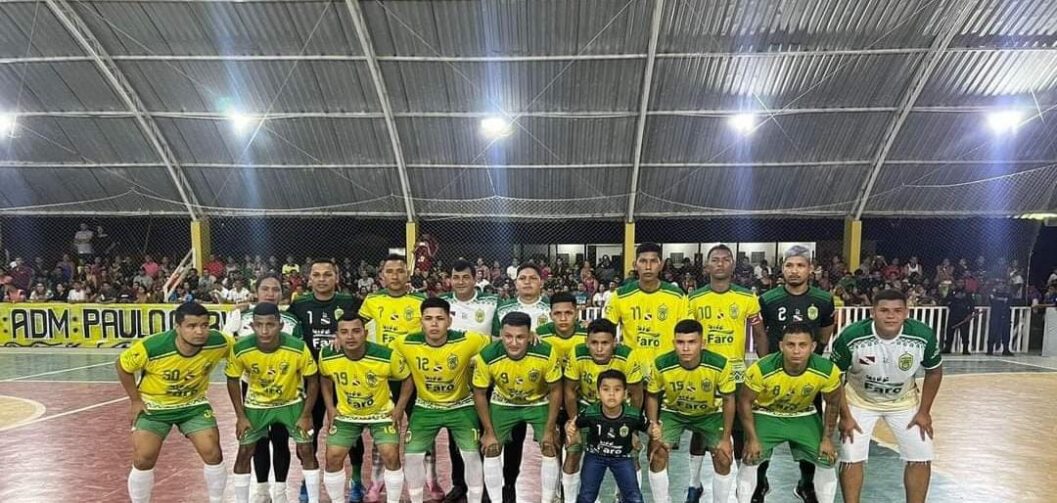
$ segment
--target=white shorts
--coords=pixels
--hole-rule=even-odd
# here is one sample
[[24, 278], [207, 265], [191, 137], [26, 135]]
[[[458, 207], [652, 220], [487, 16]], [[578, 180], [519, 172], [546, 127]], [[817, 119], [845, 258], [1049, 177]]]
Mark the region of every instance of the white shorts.
[[840, 461], [851, 463], [864, 462], [868, 458], [870, 442], [876, 424], [879, 419], [883, 419], [893, 434], [897, 441], [901, 458], [905, 462], [926, 462], [934, 459], [933, 440], [926, 435], [922, 441], [920, 427], [906, 429], [917, 412], [917, 407], [900, 411], [877, 411], [859, 408], [853, 405], [849, 404], [850, 411], [863, 433], [855, 432], [853, 441], [842, 441], [840, 452]]

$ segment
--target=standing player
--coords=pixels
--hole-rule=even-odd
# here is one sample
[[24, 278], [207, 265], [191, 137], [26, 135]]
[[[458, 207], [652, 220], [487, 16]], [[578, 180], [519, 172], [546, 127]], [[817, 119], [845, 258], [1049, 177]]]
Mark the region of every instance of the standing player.
[[[234, 467], [234, 481], [236, 500], [241, 503], [249, 502], [250, 461], [259, 440], [266, 439], [271, 425], [282, 424], [297, 444], [297, 453], [302, 465], [309, 501], [318, 503], [320, 478], [317, 460], [311, 442], [312, 429], [311, 412], [318, 395], [317, 365], [305, 342], [281, 331], [282, 327], [278, 305], [260, 302], [253, 310], [253, 335], [239, 339], [227, 360], [227, 388], [237, 417], [236, 432], [240, 445]], [[248, 378], [248, 390], [243, 400], [240, 383], [243, 377]]]
[[[359, 311], [359, 316], [374, 323], [370, 339], [376, 344], [390, 348], [395, 340], [419, 329], [421, 325], [419, 307], [426, 296], [412, 291], [410, 287], [406, 260], [404, 256], [396, 254], [389, 254], [382, 263], [381, 276], [386, 287], [365, 297]], [[375, 450], [372, 462], [372, 483], [367, 493], [366, 501], [374, 502], [380, 500], [380, 492], [384, 489], [382, 469], [383, 462], [377, 456], [379, 451]], [[436, 483], [435, 469], [431, 457], [427, 456], [427, 491], [431, 500], [444, 498]], [[352, 459], [363, 460], [363, 443], [356, 443], [350, 454]], [[350, 502], [356, 495], [360, 482], [358, 472], [354, 468], [353, 477], [353, 485], [350, 491]], [[399, 396], [400, 384], [396, 382], [390, 382], [391, 393], [394, 400]]]
[[[762, 317], [768, 333], [768, 349], [776, 351], [785, 328], [789, 323], [802, 322], [809, 324], [817, 342], [815, 353], [821, 355], [829, 343], [835, 327], [834, 315], [835, 309], [832, 295], [824, 290], [810, 286], [809, 281], [812, 271], [810, 250], [801, 246], [793, 246], [785, 252], [782, 271], [784, 286], [767, 291], [759, 298]], [[796, 489], [796, 495], [805, 502], [811, 503], [817, 501], [813, 484], [815, 464], [802, 460], [799, 464], [801, 477]], [[766, 473], [769, 463], [765, 460], [759, 467], [758, 482], [752, 503], [762, 503], [769, 489]], [[816, 410], [821, 414], [822, 404], [819, 396], [815, 404]]]
[[320, 368], [323, 400], [327, 410], [328, 433], [324, 482], [332, 501], [342, 501], [345, 486], [344, 459], [352, 446], [361, 442], [362, 430], [370, 430], [374, 450], [380, 453], [381, 462], [385, 467], [384, 477], [388, 503], [398, 503], [403, 490], [404, 475], [400, 462], [398, 426], [405, 411], [394, 406], [388, 382], [402, 383], [409, 377], [409, 371], [406, 362], [398, 353], [387, 347], [367, 341], [364, 319], [351, 312], [346, 312], [338, 322], [337, 349], [326, 347], [321, 351]]
[[[739, 392], [738, 399], [739, 416], [746, 436], [746, 443], [742, 468], [738, 474], [738, 501], [748, 503], [753, 496], [758, 471], [751, 468], [762, 459], [769, 459], [775, 446], [788, 442], [795, 460], [816, 464], [815, 481], [821, 503], [833, 503], [836, 492], [836, 475], [833, 465], [836, 460], [836, 453], [831, 438], [835, 428], [842, 399], [840, 371], [832, 362], [813, 352], [817, 344], [810, 325], [794, 321], [784, 328], [779, 353], [772, 353], [753, 364], [746, 372], [745, 381]], [[827, 405], [824, 425], [814, 403], [817, 394], [823, 394]]]
[[[518, 267], [515, 282], [517, 296], [499, 304], [493, 319], [492, 337], [500, 337], [500, 321], [510, 312], [521, 312], [529, 315], [532, 321], [531, 329], [534, 330], [550, 321], [550, 308], [548, 299], [542, 295], [542, 284], [540, 268], [531, 262], [526, 262]], [[515, 503], [516, 483], [521, 465], [523, 446], [527, 430], [524, 425], [517, 425], [511, 432], [510, 440], [504, 449], [504, 486], [502, 503]]]
[[[481, 442], [484, 455], [484, 479], [490, 497], [498, 499], [502, 497], [503, 482], [501, 452], [511, 430], [519, 424], [532, 426], [535, 441], [539, 443], [542, 456], [541, 477], [541, 502], [551, 502], [557, 486], [559, 469], [555, 431], [562, 395], [562, 372], [557, 349], [545, 342], [533, 342], [535, 338], [530, 330], [531, 318], [525, 313], [513, 312], [506, 315], [502, 321], [500, 340], [490, 344], [475, 357], [473, 376], [474, 401], [484, 432]], [[490, 400], [487, 390], [494, 385], [494, 392]]]
[[[579, 322], [578, 311], [575, 297], [569, 292], [560, 292], [550, 298], [550, 313], [551, 321], [540, 325], [536, 328], [535, 332], [539, 339], [548, 343], [557, 350], [559, 358], [559, 364], [563, 370], [567, 368], [569, 363], [573, 357], [575, 347], [586, 342], [587, 332]], [[575, 415], [575, 410], [567, 411]], [[558, 424], [563, 424], [567, 418]]]
[[687, 297], [677, 285], [659, 280], [663, 265], [660, 246], [654, 243], [642, 243], [636, 250], [635, 269], [638, 279], [621, 286], [611, 298], [604, 308], [605, 318], [620, 326], [622, 330], [622, 343], [633, 349], [643, 351], [640, 355], [647, 362], [659, 355], [673, 350], [672, 335], [677, 322], [686, 318], [688, 308]]
[[[942, 362], [935, 332], [925, 324], [909, 318], [905, 295], [897, 290], [885, 290], [875, 295], [873, 305], [873, 319], [852, 324], [842, 331], [833, 346], [832, 360], [846, 375], [846, 399], [842, 405], [840, 429], [842, 438], [840, 478], [844, 502], [859, 503], [871, 436], [876, 422], [883, 419], [896, 438], [905, 467], [904, 474], [906, 501], [910, 503], [924, 503], [928, 492], [933, 454], [931, 409], [942, 380]], [[925, 369], [924, 384], [920, 392], [914, 377], [920, 367]]]
[[[613, 370], [620, 372], [623, 379], [623, 393], [629, 400], [632, 407], [641, 411], [643, 403], [643, 364], [629, 347], [616, 344], [617, 326], [610, 321], [602, 318], [594, 320], [588, 325], [586, 342], [576, 346], [565, 370], [564, 393], [564, 408], [573, 418], [589, 407], [599, 404], [598, 392], [602, 373]], [[571, 444], [563, 464], [562, 485], [565, 503], [575, 503], [580, 487], [580, 466], [583, 444]], [[633, 468], [635, 472], [639, 471], [637, 456], [634, 456]], [[632, 456], [630, 449], [626, 454]]]
[[483, 491], [482, 465], [479, 455], [479, 424], [470, 390], [472, 357], [490, 343], [489, 335], [451, 330], [450, 304], [439, 298], [428, 298], [421, 305], [422, 330], [397, 340], [393, 347], [409, 364], [412, 381], [405, 381], [403, 386], [409, 393], [402, 393], [396, 409], [405, 410], [412, 386], [418, 395], [413, 414], [409, 414], [409, 422], [405, 451], [405, 476], [411, 503], [423, 503], [423, 489], [425, 478], [424, 455], [433, 447], [437, 434], [442, 427], [447, 427], [457, 445], [466, 468], [467, 503], [480, 503]]
[[[475, 285], [473, 265], [468, 261], [460, 259], [453, 262], [451, 274], [452, 291], [439, 296], [449, 302], [452, 310], [452, 329], [460, 331], [469, 331], [486, 334], [491, 332], [499, 297], [478, 290]], [[452, 489], [444, 496], [443, 503], [457, 503], [465, 498], [467, 491], [464, 473], [465, 468], [455, 442], [449, 442], [449, 453], [452, 464]]]
[[[710, 351], [726, 357], [732, 366], [733, 379], [737, 385], [744, 381], [747, 328], [751, 326], [757, 355], [762, 356], [768, 353], [767, 334], [760, 315], [760, 307], [756, 296], [749, 290], [732, 283], [734, 256], [729, 247], [721, 244], [710, 249], [706, 256], [706, 266], [711, 283], [694, 291], [689, 297], [690, 317], [700, 322], [705, 330], [705, 347]], [[703, 493], [701, 474], [705, 451], [701, 434], [693, 433], [690, 448], [690, 486], [687, 497], [687, 503], [697, 503]], [[733, 433], [733, 445], [734, 459], [740, 458], [744, 439], [736, 422]]]
[[731, 472], [732, 458], [731, 432], [735, 414], [735, 385], [732, 365], [726, 358], [705, 348], [703, 342], [702, 325], [694, 320], [682, 320], [674, 328], [674, 350], [659, 355], [654, 360], [647, 386], [646, 413], [651, 423], [661, 428], [661, 441], [650, 441], [650, 479], [654, 503], [671, 503], [667, 468], [670, 450], [676, 449], [684, 431], [688, 429], [703, 435], [705, 446], [711, 451], [714, 472], [712, 480], [713, 503], [724, 503], [728, 501], [735, 477]]
[[[226, 357], [233, 343], [231, 338], [218, 331], [209, 329], [209, 313], [201, 304], [187, 303], [176, 308], [174, 319], [176, 325], [173, 329], [139, 340], [121, 354], [115, 365], [118, 378], [130, 399], [130, 413], [132, 428], [133, 466], [128, 478], [128, 491], [132, 503], [146, 503], [150, 500], [154, 482], [154, 467], [164, 440], [174, 425], [192, 442], [204, 464], [204, 472], [210, 503], [222, 502], [227, 473], [223, 461], [216, 420], [206, 396], [211, 371]], [[142, 374], [137, 384], [136, 373]]]
[[[258, 482], [254, 497], [261, 501], [267, 501], [270, 489], [272, 503], [286, 503], [286, 482], [290, 464], [289, 433], [283, 425], [278, 423], [272, 425], [268, 433], [268, 442], [257, 442], [253, 460], [253, 467]], [[231, 311], [224, 331], [237, 337], [247, 337], [253, 335], [253, 306], [249, 306], [245, 312], [238, 309]], [[282, 298], [282, 288], [281, 281], [277, 276], [269, 275], [262, 278], [257, 282], [256, 295], [259, 304], [272, 304], [277, 305]], [[281, 331], [298, 339], [303, 339], [301, 322], [292, 314], [287, 311], [280, 312], [282, 326]], [[275, 487], [269, 488], [269, 474], [274, 464]], [[243, 388], [245, 393], [247, 388], [244, 384]]]
[[[337, 291], [337, 283], [339, 276], [339, 269], [335, 263], [326, 259], [317, 259], [310, 263], [308, 281], [312, 292], [296, 297], [287, 310], [300, 321], [302, 336], [314, 357], [318, 358], [320, 346], [333, 340], [337, 329], [337, 320], [346, 312], [357, 312], [358, 302], [349, 294]], [[363, 488], [360, 482], [360, 471], [362, 464], [362, 452], [357, 455], [349, 455], [352, 464], [354, 485], [350, 493], [349, 502], [356, 503], [363, 500]], [[321, 400], [317, 400], [312, 410], [314, 435], [313, 446], [317, 446], [319, 434], [322, 428], [326, 408]], [[303, 483], [301, 489], [301, 501], [307, 500], [306, 487]]]

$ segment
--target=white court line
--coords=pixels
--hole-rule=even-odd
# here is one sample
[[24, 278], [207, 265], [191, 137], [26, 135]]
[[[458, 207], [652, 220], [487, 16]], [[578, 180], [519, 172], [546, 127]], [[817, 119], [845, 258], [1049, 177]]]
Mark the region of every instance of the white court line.
[[2, 395], [0, 398], [15, 400], [26, 403], [32, 406], [34, 409], [33, 413], [25, 419], [19, 422], [0, 429], [0, 431], [19, 426], [24, 423], [35, 420], [43, 415], [46, 410], [42, 403], [29, 399], [6, 395]]
[[9, 382], [38, 377], [63, 373], [72, 371], [98, 367], [105, 365], [113, 365], [114, 361], [110, 361], [73, 368], [63, 369], [35, 374], [0, 380], [0, 382]]
[[1057, 371], [1057, 368], [1036, 364], [1023, 362], [1019, 361], [1005, 359], [1001, 359], [997, 361], [999, 361], [1007, 363], [1023, 365], [1028, 366], [1045, 369], [1053, 371]]
[[123, 401], [128, 400], [128, 396], [119, 398], [99, 403], [73, 410], [49, 416], [41, 417], [31, 420], [0, 428], [0, 432], [6, 431], [27, 426], [62, 417], [109, 405]]

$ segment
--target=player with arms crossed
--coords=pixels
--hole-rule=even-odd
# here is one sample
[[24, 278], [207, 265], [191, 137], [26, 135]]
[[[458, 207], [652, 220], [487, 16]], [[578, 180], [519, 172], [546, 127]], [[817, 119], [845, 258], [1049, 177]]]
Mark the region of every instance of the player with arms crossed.
[[[227, 475], [219, 440], [219, 433], [213, 411], [206, 397], [211, 371], [226, 357], [233, 343], [230, 337], [210, 328], [209, 314], [205, 307], [196, 303], [185, 303], [175, 310], [173, 329], [146, 337], [122, 352], [115, 365], [118, 378], [130, 399], [130, 413], [132, 428], [133, 466], [128, 478], [128, 491], [132, 503], [149, 503], [154, 483], [154, 468], [164, 441], [174, 425], [191, 441], [205, 465], [203, 469], [210, 503], [222, 502]], [[136, 376], [139, 372], [141, 376], [137, 384]]]
[[[840, 457], [842, 464], [840, 478], [844, 502], [859, 503], [871, 436], [877, 421], [884, 420], [897, 440], [902, 460], [906, 463], [904, 474], [906, 502], [919, 503], [926, 501], [930, 479], [933, 450], [931, 409], [942, 380], [942, 360], [936, 335], [929, 326], [908, 317], [906, 296], [898, 290], [885, 290], [874, 295], [872, 320], [863, 320], [844, 329], [834, 344], [831, 359], [846, 375], [846, 397], [841, 411], [840, 426], [842, 440]], [[925, 369], [924, 384], [920, 391], [914, 377], [920, 367]]]

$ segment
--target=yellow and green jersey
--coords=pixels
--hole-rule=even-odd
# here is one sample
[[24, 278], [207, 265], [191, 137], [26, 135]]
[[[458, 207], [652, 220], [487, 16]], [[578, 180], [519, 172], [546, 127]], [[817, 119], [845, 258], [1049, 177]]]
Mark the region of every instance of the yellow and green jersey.
[[367, 341], [365, 354], [357, 360], [350, 359], [343, 351], [336, 351], [328, 347], [322, 350], [319, 366], [321, 375], [333, 382], [338, 400], [337, 404], [338, 414], [337, 419], [343, 421], [365, 423], [386, 422], [391, 420], [390, 414], [394, 406], [387, 381], [399, 381], [407, 378], [410, 371], [405, 359], [397, 352], [392, 349]]
[[623, 372], [629, 385], [640, 383], [644, 380], [643, 363], [637, 356], [636, 351], [622, 345], [617, 345], [611, 358], [605, 363], [598, 363], [594, 361], [586, 344], [580, 344], [575, 347], [573, 356], [565, 372], [565, 378], [578, 383], [578, 402], [585, 407], [597, 403], [597, 383], [598, 375], [607, 370], [613, 369]]
[[488, 345], [475, 358], [472, 383], [474, 387], [485, 389], [494, 384], [492, 400], [496, 404], [510, 406], [533, 406], [547, 403], [551, 384], [558, 382], [563, 378], [557, 350], [546, 342], [540, 342], [529, 347], [526, 353], [522, 358], [515, 360], [509, 357], [501, 340]]
[[811, 355], [805, 371], [799, 375], [793, 376], [786, 373], [783, 366], [783, 355], [779, 352], [769, 355], [757, 361], [747, 369], [744, 384], [758, 395], [753, 402], [753, 412], [774, 416], [808, 416], [817, 413], [813, 402], [817, 393], [829, 393], [838, 389], [841, 385], [840, 371], [834, 363], [816, 354]]
[[707, 285], [694, 291], [689, 297], [689, 316], [703, 324], [705, 345], [708, 350], [726, 357], [732, 363], [735, 382], [742, 382], [744, 378], [748, 326], [760, 320], [760, 307], [758, 299], [750, 290], [734, 285], [724, 292], [716, 292]]
[[374, 326], [370, 334], [373, 342], [389, 347], [397, 339], [420, 329], [421, 325], [420, 305], [425, 298], [422, 294], [409, 292], [399, 296], [393, 296], [385, 288], [367, 296], [364, 300], [358, 312], [360, 316], [370, 321], [374, 321]]
[[659, 288], [655, 291], [648, 293], [640, 289], [639, 281], [633, 281], [621, 287], [612, 295], [604, 308], [604, 316], [621, 328], [621, 342], [635, 350], [640, 350], [651, 358], [665, 353], [674, 349], [674, 328], [679, 321], [686, 319], [688, 310], [687, 297], [677, 285], [661, 281]]
[[562, 370], [567, 369], [572, 357], [574, 349], [577, 345], [585, 343], [587, 335], [586, 328], [581, 327], [579, 323], [575, 324], [572, 336], [566, 337], [560, 335], [555, 327], [554, 322], [549, 322], [536, 327], [536, 334], [543, 341], [548, 343], [557, 351], [559, 358], [559, 363]]
[[303, 378], [317, 374], [318, 368], [307, 344], [302, 340], [285, 333], [281, 333], [278, 347], [271, 351], [263, 351], [258, 346], [258, 337], [254, 335], [240, 338], [234, 345], [228, 357], [225, 375], [233, 379], [246, 378], [248, 383], [247, 392], [244, 401], [245, 407], [259, 409], [280, 407], [301, 402], [303, 398]]
[[721, 411], [721, 397], [735, 392], [736, 387], [730, 362], [723, 356], [704, 349], [695, 368], [687, 369], [680, 364], [677, 354], [673, 351], [660, 355], [655, 359], [647, 389], [649, 393], [663, 394], [660, 409], [688, 416], [703, 416]]
[[176, 409], [208, 403], [206, 397], [211, 372], [221, 360], [227, 357], [234, 339], [216, 330], [210, 330], [206, 343], [194, 356], [185, 356], [179, 353], [176, 344], [177, 335], [174, 329], [146, 337], [122, 352], [118, 362], [125, 372], [132, 373], [143, 372], [138, 387], [141, 398], [148, 410]]
[[480, 333], [449, 330], [445, 343], [438, 347], [430, 345], [422, 332], [416, 332], [396, 340], [392, 347], [407, 361], [417, 392], [416, 407], [446, 409], [473, 405], [470, 387], [472, 375], [471, 363], [474, 356], [491, 342], [490, 336]]

